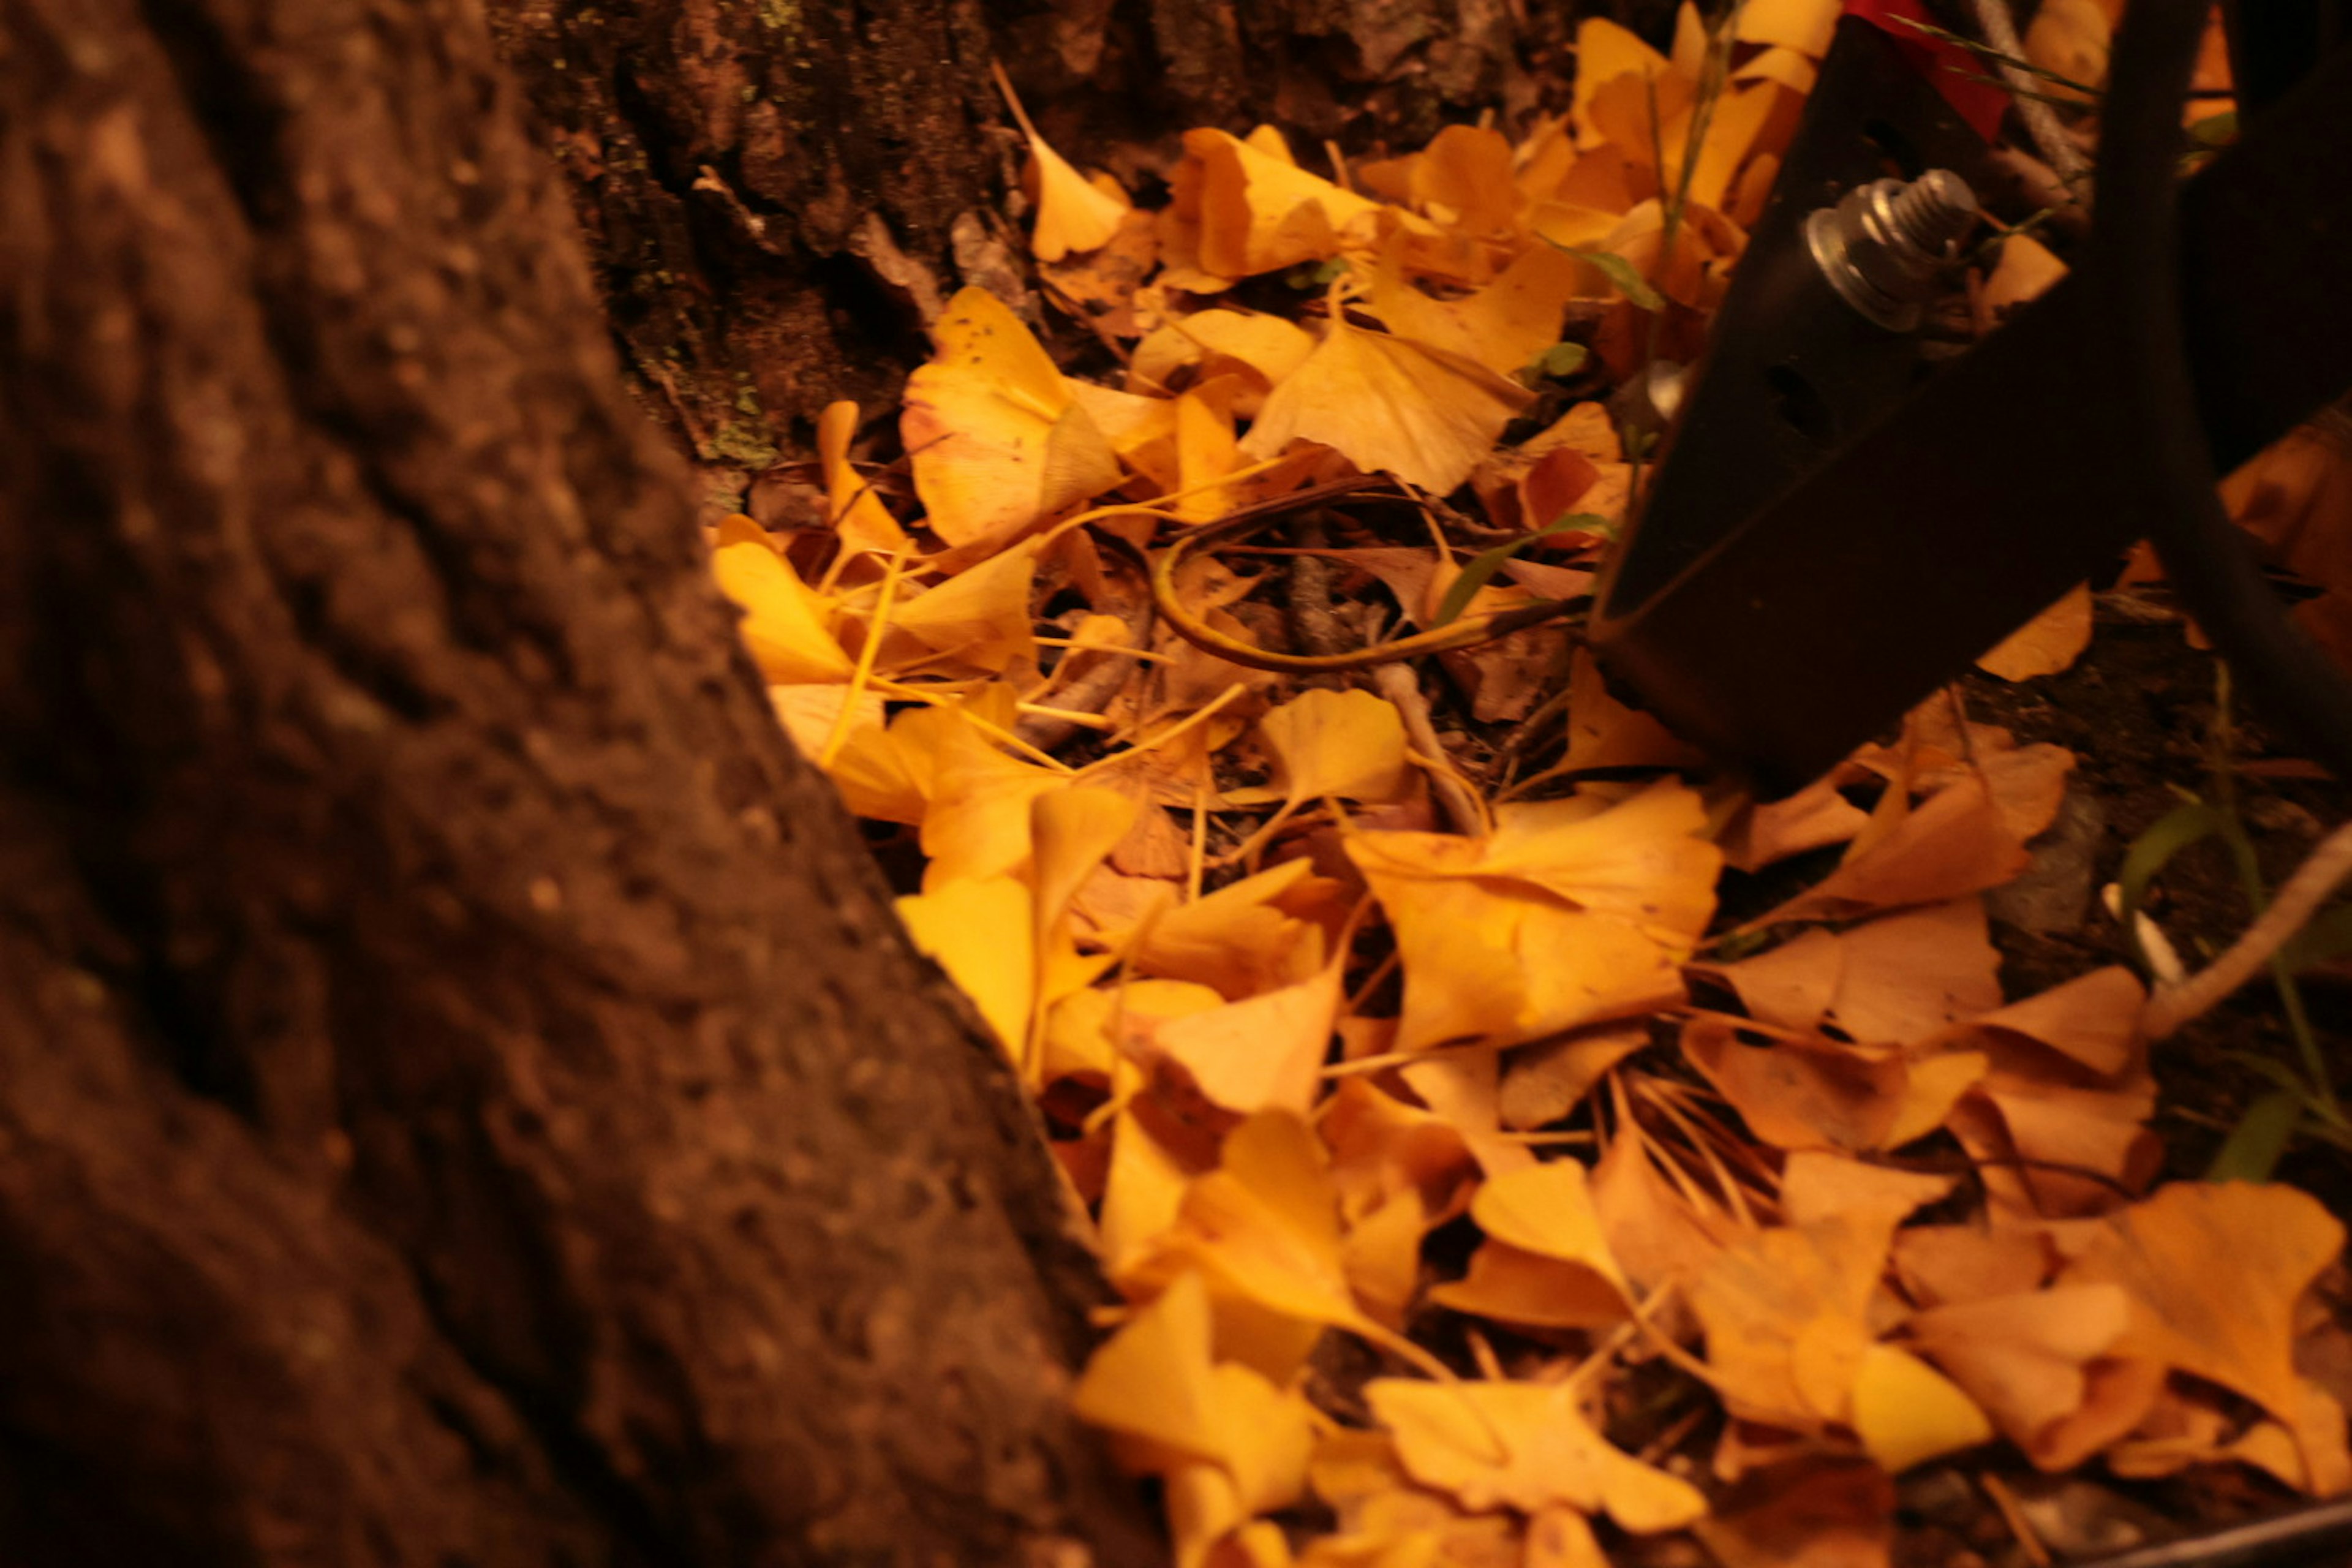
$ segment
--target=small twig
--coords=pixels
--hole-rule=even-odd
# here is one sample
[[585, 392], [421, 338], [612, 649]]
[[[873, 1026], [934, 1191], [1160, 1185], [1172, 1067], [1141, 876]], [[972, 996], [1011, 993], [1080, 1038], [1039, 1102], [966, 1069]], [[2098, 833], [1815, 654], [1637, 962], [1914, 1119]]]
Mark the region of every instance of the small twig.
[[1485, 832], [1486, 816], [1475, 795], [1455, 771], [1433, 727], [1430, 709], [1414, 671], [1400, 663], [1376, 666], [1371, 675], [1375, 688], [1398, 711], [1414, 750], [1428, 761], [1433, 793], [1451, 824], [1458, 832], [1475, 837]]
[[[1114, 649], [1098, 646], [1071, 648], [1063, 655], [1066, 661], [1099, 654], [1093, 667], [1059, 694], [1057, 707], [1076, 712], [1101, 715], [1122, 689], [1138, 666], [1139, 651], [1149, 647], [1156, 614], [1147, 591], [1124, 608], [1126, 647]], [[1015, 727], [1020, 737], [1049, 752], [1066, 742], [1083, 725], [1065, 716], [1036, 713], [1023, 717]]]
[[1989, 1472], [1979, 1476], [1980, 1483], [2020, 1546], [2032, 1568], [2052, 1568], [2053, 1558], [2026, 1517], [2015, 1496], [1996, 1476]]
[[2158, 990], [2142, 1013], [2142, 1030], [2150, 1041], [2165, 1038], [2213, 1007], [2265, 968], [2274, 954], [2305, 925], [2320, 905], [2352, 874], [2352, 823], [2345, 824], [2321, 841], [2277, 892], [2269, 907], [2220, 958], [2182, 983]]

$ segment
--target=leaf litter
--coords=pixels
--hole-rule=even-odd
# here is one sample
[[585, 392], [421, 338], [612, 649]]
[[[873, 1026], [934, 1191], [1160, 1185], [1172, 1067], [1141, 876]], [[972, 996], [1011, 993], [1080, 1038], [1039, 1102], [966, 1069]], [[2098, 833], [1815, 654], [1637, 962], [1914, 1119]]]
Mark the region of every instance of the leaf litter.
[[[1570, 628], [1623, 514], [1635, 470], [1603, 395], [1657, 344], [1697, 342], [1770, 184], [1839, 7], [1826, 0], [1748, 0], [1727, 34], [1685, 5], [1668, 54], [1603, 19], [1581, 24], [1570, 106], [1518, 138], [1455, 125], [1417, 153], [1318, 172], [1274, 132], [1190, 131], [1156, 212], [1050, 147], [1019, 108], [1040, 275], [1122, 361], [1094, 379], [1064, 368], [1019, 314], [977, 287], [949, 300], [896, 424], [918, 508], [858, 460], [860, 411], [837, 404], [818, 424], [825, 526], [773, 537], [744, 518], [716, 529], [714, 568], [783, 721], [861, 816], [912, 836], [922, 870], [898, 904], [911, 937], [965, 991], [1042, 1112], [1121, 1305], [1073, 1397], [1132, 1470], [1157, 1478], [1184, 1568], [1600, 1565], [1686, 1532], [1728, 1568], [1893, 1563], [1896, 1479], [1952, 1460], [2145, 1478], [2229, 1466], [2309, 1496], [2352, 1489], [2343, 1406], [2297, 1360], [2343, 1227], [2310, 1197], [2278, 1184], [2159, 1183], [2142, 982], [2120, 965], [2005, 997], [1984, 906], [2059, 813], [2074, 757], [1932, 701], [1808, 791], [1759, 805], [1607, 687]], [[2295, 549], [2332, 470], [2300, 437], [2233, 482], [2251, 525]], [[1982, 660], [2007, 681], [2064, 669], [2091, 636], [2090, 595], [2077, 589]], [[2022, 233], [1988, 249], [1971, 297], [1979, 331], [2064, 269]], [[1717, 910], [1720, 878], [1835, 858], [1761, 917], [1733, 927]], [[2113, 16], [2092, 5], [2044, 12], [2032, 47], [2083, 70]]]

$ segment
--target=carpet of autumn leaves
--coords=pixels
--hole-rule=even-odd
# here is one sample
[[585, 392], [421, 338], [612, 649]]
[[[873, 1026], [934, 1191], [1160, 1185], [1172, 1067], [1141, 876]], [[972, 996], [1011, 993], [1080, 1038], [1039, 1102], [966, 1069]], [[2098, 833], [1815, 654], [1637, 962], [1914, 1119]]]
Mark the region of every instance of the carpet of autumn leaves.
[[[859, 816], [912, 831], [923, 860], [905, 923], [971, 998], [1041, 1109], [1123, 1308], [1073, 1395], [1133, 1468], [1158, 1477], [1184, 1565], [1597, 1564], [1631, 1543], [1687, 1531], [1727, 1566], [1888, 1561], [1894, 1476], [1995, 1442], [2048, 1471], [2096, 1463], [2125, 1478], [2230, 1463], [2315, 1495], [2352, 1487], [2342, 1407], [2296, 1367], [2307, 1286], [2337, 1258], [2343, 1232], [2315, 1201], [2284, 1185], [2159, 1184], [2141, 980], [2112, 966], [2023, 998], [2003, 996], [1981, 894], [2015, 876], [2060, 808], [2074, 757], [1978, 722], [1941, 697], [1801, 795], [1758, 805], [1612, 693], [1558, 623], [1341, 679], [1279, 668], [1302, 598], [1351, 647], [1431, 627], [1465, 565], [1486, 551], [1470, 618], [1586, 594], [1634, 479], [1617, 423], [1592, 393], [1698, 341], [1767, 194], [1837, 14], [1822, 0], [1752, 0], [1714, 37], [1687, 5], [1670, 55], [1601, 20], [1583, 24], [1571, 103], [1522, 138], [1454, 126], [1414, 155], [1316, 173], [1275, 132], [1190, 132], [1154, 212], [1030, 135], [1034, 255], [1046, 285], [1126, 363], [1121, 385], [1066, 375], [1014, 310], [977, 288], [949, 301], [897, 423], [917, 506], [851, 459], [859, 412], [838, 405], [819, 427], [827, 526], [776, 537], [741, 517], [717, 529], [715, 566], [784, 722]], [[1138, 563], [1241, 507], [1374, 470], [1396, 477], [1385, 534], [1328, 513], [1306, 549], [1193, 551], [1171, 581], [1194, 636], [1155, 615]], [[1717, 878], [1843, 845], [1833, 869], [1734, 931], [1716, 921]], [[2091, 633], [2079, 593], [1986, 658], [2009, 679], [2063, 668]], [[2015, 239], [1969, 283], [1979, 329], [2062, 270], [2049, 250]], [[2081, 0], [2035, 46], [2081, 53], [2113, 16]], [[1495, 741], [1564, 690], [1564, 748]], [[1278, 276], [1296, 310], [1247, 309], [1245, 281]], [[1505, 561], [1492, 547], [1569, 519]]]

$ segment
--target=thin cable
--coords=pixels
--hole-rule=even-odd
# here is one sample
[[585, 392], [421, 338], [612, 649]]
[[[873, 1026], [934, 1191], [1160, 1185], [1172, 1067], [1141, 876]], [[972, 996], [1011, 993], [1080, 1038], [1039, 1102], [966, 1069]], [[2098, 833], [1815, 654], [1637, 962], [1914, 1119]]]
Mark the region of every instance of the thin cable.
[[1990, 59], [2001, 79], [2011, 88], [2015, 107], [2033, 142], [2052, 169], [2071, 188], [2090, 171], [2090, 163], [2028, 74], [2009, 61], [2026, 56], [2007, 0], [1973, 0], [1973, 11], [1989, 46], [1997, 54]]
[[2284, 610], [2265, 582], [2251, 542], [2223, 511], [2189, 377], [2181, 319], [2177, 193], [2182, 110], [2206, 21], [2206, 0], [2141, 0], [2128, 8], [2116, 38], [2102, 123], [2093, 221], [2085, 265], [2099, 308], [2092, 348], [2115, 372], [2114, 416], [2130, 435], [2137, 460], [2126, 466], [2136, 504], [2168, 576], [2208, 636], [2259, 697], [2266, 716], [2341, 778], [2352, 779], [2352, 681]]

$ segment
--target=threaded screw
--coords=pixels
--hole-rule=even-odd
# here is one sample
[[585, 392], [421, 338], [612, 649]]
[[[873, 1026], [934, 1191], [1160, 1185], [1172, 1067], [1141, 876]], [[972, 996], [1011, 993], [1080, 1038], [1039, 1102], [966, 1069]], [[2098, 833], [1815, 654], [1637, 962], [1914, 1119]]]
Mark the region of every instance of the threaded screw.
[[1914, 182], [1885, 179], [1856, 187], [1833, 205], [1810, 214], [1805, 226], [1806, 241], [1816, 264], [1843, 298], [1871, 321], [1892, 330], [1908, 331], [1917, 325], [1922, 304], [1937, 291], [1941, 274], [1953, 259], [1957, 244], [1979, 216], [1976, 197], [1965, 180], [1951, 170], [1934, 168]]

